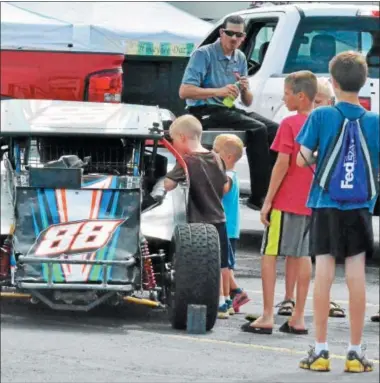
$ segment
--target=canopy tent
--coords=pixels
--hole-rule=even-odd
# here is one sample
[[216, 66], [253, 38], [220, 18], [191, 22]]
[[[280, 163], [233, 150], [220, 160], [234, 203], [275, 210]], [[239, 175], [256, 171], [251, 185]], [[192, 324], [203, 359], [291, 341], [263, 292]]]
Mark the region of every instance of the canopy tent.
[[54, 50], [61, 49], [67, 49], [68, 45], [72, 43], [73, 27], [69, 23], [44, 17], [3, 2], [1, 2], [1, 49], [50, 49]]
[[74, 49], [84, 47], [95, 51], [122, 52], [131, 55], [158, 56], [189, 56], [193, 49], [202, 39], [210, 29], [210, 24], [174, 7], [164, 2], [11, 2], [9, 3], [24, 10], [37, 13], [53, 20], [73, 24], [73, 39]]

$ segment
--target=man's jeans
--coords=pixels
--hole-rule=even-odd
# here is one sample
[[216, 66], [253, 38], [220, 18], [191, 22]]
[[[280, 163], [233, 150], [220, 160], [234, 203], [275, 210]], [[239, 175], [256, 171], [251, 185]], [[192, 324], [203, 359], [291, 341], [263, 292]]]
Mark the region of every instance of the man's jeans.
[[246, 131], [246, 152], [250, 170], [251, 186], [251, 195], [249, 201], [252, 204], [260, 207], [268, 189], [271, 171], [277, 158], [277, 154], [269, 149], [275, 137], [279, 125], [272, 121], [253, 112], [248, 114], [244, 110], [214, 106], [202, 106], [189, 108], [189, 112], [201, 121], [204, 130], [213, 129], [231, 129], [241, 131]]

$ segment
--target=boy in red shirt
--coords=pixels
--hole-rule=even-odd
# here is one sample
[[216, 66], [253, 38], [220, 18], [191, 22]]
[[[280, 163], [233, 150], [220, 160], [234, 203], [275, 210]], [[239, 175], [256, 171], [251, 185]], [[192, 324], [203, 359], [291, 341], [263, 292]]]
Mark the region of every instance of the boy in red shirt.
[[266, 226], [262, 243], [262, 281], [264, 306], [263, 315], [253, 322], [244, 324], [241, 329], [246, 332], [262, 334], [272, 334], [274, 322], [274, 299], [276, 276], [276, 260], [278, 255], [295, 258], [294, 267], [297, 267], [297, 287], [295, 308], [291, 319], [280, 327], [280, 331], [295, 334], [308, 334], [304, 320], [304, 310], [310, 282], [312, 267], [309, 246], [309, 235], [311, 210], [305, 207], [313, 177], [311, 169], [297, 167], [296, 160], [300, 146], [295, 140], [313, 107], [313, 103], [317, 92], [317, 77], [309, 71], [300, 71], [288, 75], [285, 80], [284, 91], [284, 101], [289, 111], [296, 111], [297, 114], [286, 118], [282, 121], [271, 149], [278, 152], [277, 160], [272, 172], [269, 188], [261, 212], [261, 221]]

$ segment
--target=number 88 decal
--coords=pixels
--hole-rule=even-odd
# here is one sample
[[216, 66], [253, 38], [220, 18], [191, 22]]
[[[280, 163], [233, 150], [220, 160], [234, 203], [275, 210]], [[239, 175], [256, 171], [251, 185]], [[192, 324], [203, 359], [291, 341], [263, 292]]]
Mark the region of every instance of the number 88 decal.
[[48, 228], [37, 240], [37, 247], [35, 251], [35, 256], [51, 256], [65, 254], [88, 252], [93, 252], [106, 245], [115, 230], [124, 220], [87, 220], [78, 222], [55, 225]]

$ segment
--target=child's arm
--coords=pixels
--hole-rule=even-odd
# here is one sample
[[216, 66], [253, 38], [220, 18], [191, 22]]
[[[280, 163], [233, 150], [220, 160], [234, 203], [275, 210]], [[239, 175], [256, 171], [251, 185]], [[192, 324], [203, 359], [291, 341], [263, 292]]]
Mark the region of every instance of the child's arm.
[[269, 226], [268, 216], [272, 207], [272, 202], [278, 191], [284, 178], [286, 175], [289, 168], [290, 158], [290, 154], [278, 153], [277, 160], [272, 171], [270, 182], [267, 194], [265, 198], [263, 206], [261, 210], [261, 221], [264, 225]]
[[301, 130], [296, 139], [296, 140], [301, 146], [300, 152], [298, 153], [296, 161], [299, 167], [305, 167], [310, 166], [316, 163], [317, 153], [314, 153], [318, 147], [319, 140], [320, 118], [318, 108], [310, 114]]
[[225, 184], [224, 183], [223, 194], [226, 194], [231, 190], [233, 182], [231, 178], [228, 176], [227, 175], [227, 180]]
[[270, 225], [269, 224], [268, 216], [271, 210], [273, 201], [289, 168], [290, 160], [290, 155], [292, 154], [294, 145], [294, 137], [291, 126], [288, 124], [286, 118], [280, 125], [275, 138], [271, 147], [272, 150], [278, 152], [277, 159], [272, 171], [269, 188], [261, 211], [261, 222], [266, 226]]
[[317, 152], [314, 152], [308, 148], [304, 146], [301, 146], [300, 151], [297, 156], [297, 165], [300, 167], [306, 167], [311, 166], [315, 164], [317, 159]]
[[167, 192], [168, 192], [176, 188], [179, 182], [185, 181], [186, 178], [185, 173], [182, 167], [177, 163], [171, 171], [167, 173], [166, 177], [164, 180], [164, 187]]
[[176, 188], [178, 184], [178, 182], [176, 182], [169, 178], [165, 178], [164, 183], [164, 187], [167, 192], [168, 192]]

